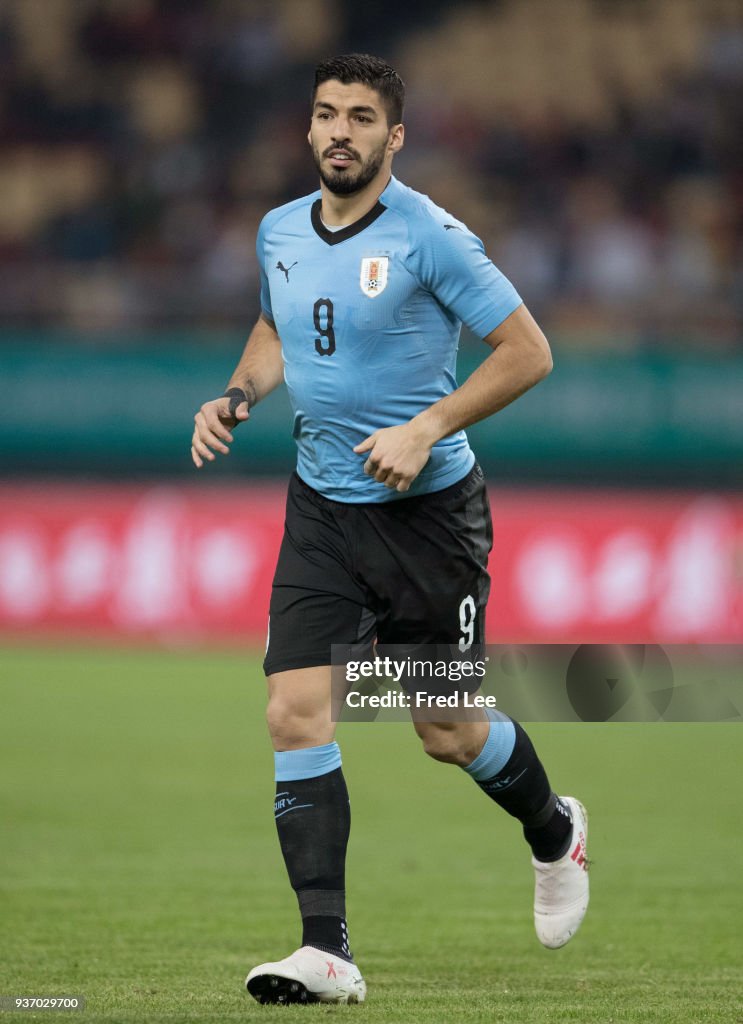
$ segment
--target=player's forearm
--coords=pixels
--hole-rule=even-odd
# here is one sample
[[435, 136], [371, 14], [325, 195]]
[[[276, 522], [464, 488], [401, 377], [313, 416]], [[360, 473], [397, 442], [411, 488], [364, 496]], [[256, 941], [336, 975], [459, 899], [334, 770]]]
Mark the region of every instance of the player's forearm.
[[250, 409], [283, 381], [284, 367], [281, 351], [281, 342], [275, 329], [262, 315], [251, 332], [240, 360], [228, 383], [227, 388], [239, 387], [246, 393]]
[[496, 344], [495, 349], [458, 389], [413, 419], [434, 443], [497, 412], [511, 403], [549, 374], [552, 368], [552, 359], [548, 343], [528, 313], [524, 310], [528, 321], [521, 315], [512, 314], [517, 320], [502, 332], [502, 339], [491, 342]]

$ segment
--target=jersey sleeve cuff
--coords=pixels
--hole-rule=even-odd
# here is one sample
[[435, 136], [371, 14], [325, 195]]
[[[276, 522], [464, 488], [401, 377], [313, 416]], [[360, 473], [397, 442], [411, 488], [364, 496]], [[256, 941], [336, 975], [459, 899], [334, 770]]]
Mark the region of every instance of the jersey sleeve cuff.
[[477, 336], [484, 339], [498, 327], [514, 312], [524, 303], [521, 297], [516, 294], [511, 301], [502, 304], [497, 311], [491, 312], [489, 316], [477, 322], [468, 323], [467, 327]]

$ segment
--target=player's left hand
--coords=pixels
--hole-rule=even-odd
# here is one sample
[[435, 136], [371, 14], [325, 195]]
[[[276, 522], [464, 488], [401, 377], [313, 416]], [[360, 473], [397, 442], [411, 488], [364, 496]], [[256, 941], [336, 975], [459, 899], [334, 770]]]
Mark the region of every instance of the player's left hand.
[[378, 430], [354, 447], [353, 451], [358, 454], [370, 453], [364, 465], [364, 472], [386, 486], [401, 492], [407, 491], [427, 462], [429, 458], [432, 445], [419, 424], [412, 421], [408, 423]]

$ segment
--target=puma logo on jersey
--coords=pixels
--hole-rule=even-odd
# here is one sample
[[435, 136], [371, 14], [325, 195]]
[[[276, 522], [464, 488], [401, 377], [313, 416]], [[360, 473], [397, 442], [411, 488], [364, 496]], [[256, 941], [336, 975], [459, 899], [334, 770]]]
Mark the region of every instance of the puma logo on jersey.
[[296, 261], [287, 268], [283, 264], [280, 260], [275, 267], [280, 270], [285, 274], [287, 284], [289, 281], [289, 273], [293, 267], [297, 265], [298, 261]]

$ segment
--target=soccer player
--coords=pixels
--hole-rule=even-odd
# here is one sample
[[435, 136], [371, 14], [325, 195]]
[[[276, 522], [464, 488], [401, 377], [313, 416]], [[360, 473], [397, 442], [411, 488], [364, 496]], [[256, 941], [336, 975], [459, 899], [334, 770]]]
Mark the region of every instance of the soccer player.
[[[247, 420], [254, 405], [285, 379], [293, 406], [298, 462], [288, 490], [285, 531], [272, 588], [265, 669], [269, 691], [267, 720], [275, 751], [276, 824], [288, 875], [297, 896], [303, 927], [301, 947], [285, 959], [256, 966], [245, 980], [250, 993], [261, 1002], [362, 1002], [367, 989], [350, 951], [345, 908], [345, 857], [350, 825], [349, 801], [331, 715], [331, 644], [481, 644], [490, 580], [486, 569], [492, 534], [486, 487], [463, 429], [503, 408], [551, 372], [549, 344], [510, 283], [487, 258], [481, 243], [463, 223], [390, 175], [393, 158], [403, 145], [403, 82], [393, 69], [377, 57], [355, 54], [326, 61], [316, 68], [308, 139], [320, 179], [320, 190], [267, 213], [257, 235], [262, 311], [224, 395], [204, 404], [196, 415], [191, 457], [198, 468], [229, 450], [235, 426]], [[546, 947], [561, 947], [576, 933], [588, 905], [585, 810], [575, 798], [556, 796], [526, 732], [507, 715], [480, 720], [413, 723], [428, 756], [461, 767], [490, 798], [521, 823], [536, 875], [534, 918], [538, 938]], [[457, 388], [454, 363], [462, 322], [492, 349], [477, 370]]]

